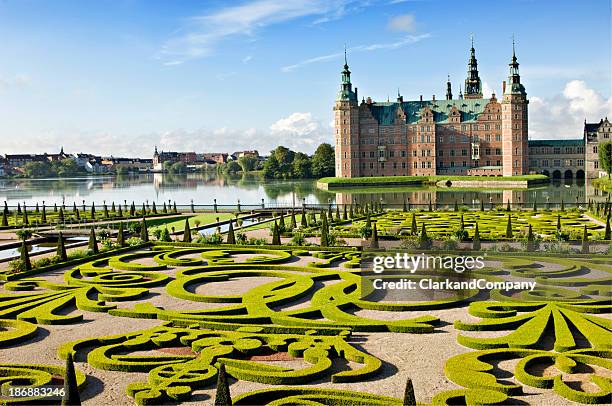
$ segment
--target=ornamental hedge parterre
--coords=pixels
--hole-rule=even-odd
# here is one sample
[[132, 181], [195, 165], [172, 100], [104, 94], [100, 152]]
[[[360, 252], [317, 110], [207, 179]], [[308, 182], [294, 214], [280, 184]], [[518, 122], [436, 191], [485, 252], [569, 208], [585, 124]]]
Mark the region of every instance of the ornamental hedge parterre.
[[[591, 237], [603, 238], [605, 227], [579, 211], [543, 211], [534, 211], [509, 212], [503, 211], [468, 211], [462, 212], [422, 211], [416, 212], [388, 211], [382, 214], [371, 215], [371, 220], [375, 220], [379, 235], [406, 236], [412, 234], [412, 219], [414, 215], [417, 225], [416, 229], [420, 230], [423, 223], [425, 224], [429, 235], [438, 238], [449, 237], [460, 229], [462, 215], [465, 230], [471, 239], [474, 234], [476, 222], [478, 223], [481, 240], [506, 240], [526, 236], [529, 225], [533, 227], [533, 232], [543, 238], [552, 238], [556, 237], [558, 217], [561, 223], [561, 231], [567, 234], [569, 239], [580, 239], [585, 224]], [[360, 231], [366, 224], [366, 219], [355, 220], [334, 226], [333, 230], [338, 232], [340, 236], [359, 236]], [[511, 222], [512, 237], [507, 237], [508, 216], [512, 217]]]
[[[385, 396], [377, 381], [383, 361], [352, 344], [353, 335], [380, 332], [403, 334], [408, 341], [412, 334], [445, 333], [438, 326], [454, 321], [458, 345], [466, 347], [466, 353], [448, 359], [441, 373], [461, 388], [439, 392], [431, 398], [431, 405], [486, 405], [510, 403], [533, 387], [554, 392], [559, 397], [579, 403], [609, 403], [612, 393], [611, 370], [612, 334], [610, 292], [612, 262], [609, 257], [593, 255], [562, 258], [542, 255], [488, 254], [487, 266], [471, 276], [498, 282], [507, 278], [538, 281], [534, 291], [515, 292], [471, 290], [435, 300], [407, 302], [377, 301], [364, 288], [360, 267], [365, 257], [355, 248], [210, 246], [181, 243], [152, 243], [132, 250], [96, 257], [63, 271], [64, 284], [46, 280], [44, 274], [5, 283], [0, 298], [0, 347], [26, 343], [40, 331], [36, 324], [81, 323], [84, 312], [105, 312], [118, 317], [160, 319], [160, 326], [128, 333], [119, 331], [112, 336], [96, 336], [94, 329], [90, 338], [68, 342], [57, 350], [63, 360], [71, 353], [94, 368], [117, 371], [148, 373], [148, 379], [127, 385], [127, 394], [138, 404], [166, 403], [191, 399], [195, 390], [214, 388], [220, 364], [233, 379], [257, 382], [269, 387], [235, 396], [233, 404], [304, 405], [401, 405], [404, 400]], [[228, 282], [238, 279], [256, 282], [244, 294], [236, 295], [209, 289], [199, 293], [208, 284]], [[179, 300], [189, 301], [196, 310], [182, 310], [180, 306], [157, 307], [148, 301], [154, 288]], [[370, 381], [373, 393], [308, 386], [325, 379], [333, 384]], [[463, 306], [475, 321], [458, 321], [422, 312]], [[276, 354], [303, 362], [303, 366], [295, 368], [260, 361]], [[502, 360], [515, 360], [511, 379], [495, 377], [496, 368]], [[398, 315], [376, 319], [360, 315], [362, 309]], [[588, 380], [591, 390], [582, 390], [573, 381]], [[339, 361], [347, 367], [337, 369], [333, 365]], [[260, 277], [274, 278], [261, 284]], [[80, 385], [86, 378], [79, 373]], [[0, 366], [0, 384], [4, 380]]]

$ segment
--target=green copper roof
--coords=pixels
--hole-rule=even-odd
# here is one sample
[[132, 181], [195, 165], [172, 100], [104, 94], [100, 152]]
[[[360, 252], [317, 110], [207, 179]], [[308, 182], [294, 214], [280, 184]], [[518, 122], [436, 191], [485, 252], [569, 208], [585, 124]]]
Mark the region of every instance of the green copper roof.
[[552, 146], [550, 147], [567, 146], [584, 146], [584, 139], [555, 139], [553, 140], [529, 140], [529, 146], [531, 147]]
[[453, 106], [457, 107], [461, 113], [461, 122], [475, 122], [479, 114], [483, 112], [486, 105], [491, 99], [453, 99], [451, 100], [406, 101], [401, 103], [397, 102], [375, 102], [370, 106], [371, 112], [380, 125], [390, 125], [394, 123], [397, 109], [400, 105], [406, 115], [406, 122], [409, 124], [415, 124], [420, 118], [421, 112], [424, 107], [429, 106], [434, 113], [434, 119], [437, 124], [448, 123], [448, 117]]

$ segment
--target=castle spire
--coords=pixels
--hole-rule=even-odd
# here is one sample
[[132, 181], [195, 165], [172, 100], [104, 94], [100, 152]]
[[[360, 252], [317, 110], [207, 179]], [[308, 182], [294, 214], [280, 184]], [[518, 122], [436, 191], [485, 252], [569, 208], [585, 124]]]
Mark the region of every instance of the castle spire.
[[519, 70], [519, 64], [517, 60], [515, 49], [515, 44], [514, 37], [513, 35], [512, 44], [512, 56], [511, 61], [509, 64], [509, 68], [508, 85], [506, 88], [506, 93], [513, 94], [519, 94], [526, 95], [526, 93], [523, 85], [521, 84]]
[[452, 92], [451, 84], [450, 79], [450, 75], [448, 75], [447, 80], [447, 84], [446, 99], [448, 100], [452, 100], [453, 97]]
[[468, 63], [468, 68], [467, 77], [465, 81], [465, 98], [482, 98], [482, 86], [481, 81], [479, 76], [477, 60], [475, 56], [474, 39], [472, 34], [471, 38], [471, 42], [470, 57]]
[[357, 95], [353, 90], [350, 76], [351, 74], [348, 64], [347, 59], [347, 54], [346, 47], [345, 45], [344, 54], [345, 61], [343, 69], [341, 73], [341, 86], [340, 90], [338, 94], [337, 100], [344, 100], [357, 102]]

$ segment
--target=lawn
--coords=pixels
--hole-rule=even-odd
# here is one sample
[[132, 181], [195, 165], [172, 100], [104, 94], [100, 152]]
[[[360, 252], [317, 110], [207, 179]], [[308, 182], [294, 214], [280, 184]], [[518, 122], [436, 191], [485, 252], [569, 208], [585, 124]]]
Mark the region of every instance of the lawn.
[[177, 232], [184, 231], [185, 219], [189, 217], [189, 222], [190, 228], [196, 228], [196, 221], [201, 226], [216, 222], [218, 217], [220, 221], [227, 220], [231, 218], [235, 218], [235, 215], [231, 213], [205, 213], [191, 216], [184, 216], [177, 220], [176, 218], [170, 219], [153, 219], [146, 221], [150, 226], [150, 230], [152, 231], [157, 228], [168, 228], [169, 231], [174, 227]]

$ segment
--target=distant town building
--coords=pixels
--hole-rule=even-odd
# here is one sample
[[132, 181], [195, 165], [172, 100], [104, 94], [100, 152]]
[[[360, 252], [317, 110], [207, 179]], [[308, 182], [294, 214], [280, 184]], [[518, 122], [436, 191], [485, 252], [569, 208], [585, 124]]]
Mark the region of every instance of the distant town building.
[[8, 165], [13, 168], [17, 168], [22, 167], [29, 163], [34, 162], [48, 162], [47, 154], [6, 154], [5, 158]]
[[58, 162], [66, 159], [70, 159], [71, 157], [70, 155], [65, 153], [63, 147], [61, 147], [60, 153], [56, 154], [44, 154], [50, 162]]
[[607, 175], [605, 171], [600, 167], [599, 161], [598, 148], [600, 143], [612, 141], [612, 125], [606, 116], [603, 120], [602, 118], [599, 123], [590, 123], [584, 122], [584, 142], [586, 145], [586, 173], [588, 178], [596, 178]]
[[121, 167], [139, 171], [140, 172], [147, 172], [153, 169], [153, 159], [133, 158], [119, 158], [110, 156], [110, 157], [102, 158], [101, 164], [114, 171]]
[[76, 153], [72, 155], [72, 160], [73, 158], [78, 166], [85, 169], [88, 173], [97, 174], [109, 172], [109, 168], [102, 164], [102, 158], [91, 154], [81, 153]]
[[234, 159], [237, 159], [244, 156], [249, 156], [259, 158], [259, 154], [257, 150], [248, 150], [244, 151], [236, 151], [231, 154], [232, 157], [234, 157]]
[[185, 163], [186, 165], [190, 165], [194, 164], [198, 162], [198, 158], [196, 152], [163, 152], [165, 151], [158, 152], [157, 147], [155, 149], [152, 161], [153, 169], [158, 171], [163, 169], [163, 165], [166, 161], [172, 164], [179, 162]]
[[231, 157], [228, 153], [203, 153], [202, 155], [204, 160], [207, 161], [211, 161], [216, 163], [219, 164], [227, 163], [228, 161]]

